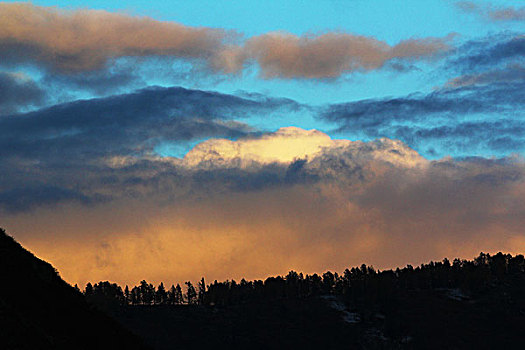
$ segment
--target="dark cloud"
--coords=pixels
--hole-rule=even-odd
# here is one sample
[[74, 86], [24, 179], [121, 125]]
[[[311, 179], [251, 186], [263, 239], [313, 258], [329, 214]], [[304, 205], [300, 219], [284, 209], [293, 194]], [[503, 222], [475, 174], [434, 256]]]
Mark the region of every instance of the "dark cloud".
[[46, 93], [33, 81], [29, 78], [19, 74], [0, 72], [0, 115], [15, 113], [21, 110], [41, 105], [46, 100]]
[[525, 82], [525, 65], [518, 63], [510, 64], [502, 68], [498, 68], [477, 73], [467, 74], [456, 77], [448, 81], [447, 86], [456, 87], [480, 84], [503, 83], [515, 82], [520, 83]]
[[357, 128], [371, 131], [379, 127], [390, 125], [394, 122], [411, 121], [423, 121], [426, 117], [435, 115], [453, 119], [458, 116], [477, 113], [512, 113], [525, 104], [524, 98], [525, 94], [522, 84], [509, 84], [494, 84], [482, 86], [468, 86], [451, 89], [441, 89], [426, 95], [422, 94], [416, 94], [398, 98], [373, 99], [332, 105], [323, 111], [322, 117], [331, 121], [341, 123], [343, 128]]
[[525, 128], [525, 116], [523, 112], [525, 102], [525, 37], [512, 33], [501, 33], [473, 41], [469, 41], [460, 46], [452, 57], [439, 70], [440, 74], [456, 74], [442, 86], [427, 94], [418, 93], [400, 97], [362, 100], [328, 106], [321, 111], [320, 117], [336, 124], [339, 132], [366, 138], [388, 137], [402, 140], [422, 153], [433, 157], [451, 154], [456, 156], [467, 155], [504, 155], [525, 150], [525, 139], [523, 132]]
[[525, 55], [525, 36], [523, 35], [510, 32], [503, 32], [485, 37], [481, 39], [469, 41], [458, 48], [455, 56], [450, 58], [446, 65], [448, 70], [455, 71], [462, 73], [473, 73], [508, 65], [514, 63], [523, 63]]
[[283, 108], [300, 108], [294, 101], [283, 99], [252, 99], [197, 90], [189, 90], [182, 88], [168, 88], [152, 87], [132, 93], [104, 98], [77, 101], [60, 105], [21, 115], [0, 118], [0, 153], [3, 157], [14, 156], [43, 160], [56, 158], [59, 162], [72, 157], [82, 161], [100, 156], [140, 154], [151, 152], [154, 146], [161, 141], [189, 140], [213, 136], [234, 137], [246, 134], [247, 128], [241, 123], [227, 123], [223, 121], [245, 118], [263, 113], [271, 113]]
[[44, 184], [39, 185], [32, 184], [25, 187], [15, 188], [0, 192], [0, 208], [4, 210], [8, 213], [13, 213], [30, 210], [38, 207], [52, 205], [63, 202], [78, 202], [85, 205], [104, 202], [109, 199], [102, 196], [89, 196], [79, 191], [58, 186], [51, 186]]
[[[76, 200], [85, 203], [110, 198], [114, 192], [133, 197], [163, 186], [162, 176], [175, 177], [178, 171], [167, 163], [156, 161], [155, 147], [163, 142], [182, 142], [211, 137], [235, 138], [255, 131], [240, 120], [262, 114], [267, 115], [280, 111], [301, 108], [298, 104], [290, 100], [269, 98], [256, 95], [242, 97], [198, 90], [153, 87], [127, 94], [62, 104], [28, 113], [0, 117], [0, 171], [3, 175], [0, 190], [3, 194], [1, 205], [10, 210], [30, 208], [40, 203], [57, 203], [67, 200]], [[92, 188], [102, 188], [102, 192]], [[61, 184], [54, 187], [49, 184]], [[28, 189], [27, 184], [34, 184]]]
[[392, 132], [396, 138], [403, 140], [417, 148], [426, 151], [425, 149], [428, 145], [437, 144], [441, 146], [443, 153], [443, 148], [452, 154], [461, 154], [466, 155], [479, 153], [506, 154], [518, 152], [525, 150], [525, 139], [523, 136], [525, 132], [525, 121], [518, 122], [511, 120], [494, 121], [460, 122], [455, 125], [448, 126], [422, 127], [416, 127], [404, 126], [394, 127]]
[[340, 132], [353, 133], [371, 138], [382, 137], [396, 138], [404, 141], [421, 152], [426, 153], [426, 149], [437, 145], [441, 155], [448, 154], [486, 154], [492, 152], [496, 154], [507, 154], [523, 150], [524, 141], [525, 117], [522, 112], [525, 102], [525, 89], [522, 81], [514, 81], [506, 83], [496, 83], [481, 85], [469, 85], [456, 88], [444, 88], [426, 95], [422, 94], [410, 95], [405, 97], [365, 100], [329, 106], [322, 111], [321, 118], [336, 123]]

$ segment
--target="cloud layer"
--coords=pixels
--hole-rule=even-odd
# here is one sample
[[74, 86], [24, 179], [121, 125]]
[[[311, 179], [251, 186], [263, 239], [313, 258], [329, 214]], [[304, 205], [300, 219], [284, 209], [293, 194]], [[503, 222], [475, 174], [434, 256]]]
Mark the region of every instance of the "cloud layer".
[[[203, 275], [208, 279], [259, 278], [293, 269], [309, 272], [338, 269], [368, 261], [381, 268], [457, 255], [470, 256], [483, 251], [507, 250], [517, 252], [524, 248], [525, 238], [522, 231], [525, 215], [525, 164], [520, 158], [428, 161], [400, 141], [385, 139], [370, 142], [333, 140], [319, 131], [285, 128], [272, 133], [242, 137], [238, 141], [210, 140], [199, 144], [183, 158], [127, 157], [108, 159], [93, 171], [88, 167], [67, 170], [83, 172], [57, 182], [47, 178], [46, 184], [54, 183], [57, 188], [47, 190], [62, 199], [56, 203], [41, 202], [31, 210], [6, 213], [5, 224], [22, 242], [56, 265], [68, 281], [83, 283], [89, 280], [111, 279], [120, 283], [133, 283], [145, 277], [156, 282], [196, 279]], [[91, 201], [67, 191], [72, 186], [88, 197], [110, 195], [101, 201]], [[273, 146], [281, 150], [268, 155], [265, 151]], [[33, 165], [26, 168], [48, 177]], [[46, 199], [46, 189], [39, 192]]]
[[283, 33], [271, 33], [244, 39], [240, 33], [213, 28], [191, 27], [171, 22], [162, 22], [146, 17], [139, 17], [96, 10], [84, 10], [68, 11], [50, 7], [41, 7], [26, 3], [0, 3], [0, 19], [3, 24], [0, 30], [0, 57], [4, 64], [32, 63], [46, 67], [57, 73], [77, 73], [104, 69], [111, 61], [123, 57], [140, 57], [163, 56], [186, 60], [197, 66], [202, 65], [215, 72], [228, 74], [242, 71], [245, 65], [256, 61], [264, 78], [335, 78], [352, 71], [364, 71], [381, 68], [385, 63], [392, 60], [413, 61], [431, 58], [448, 50], [448, 38], [428, 38], [404, 40], [393, 46], [374, 38], [344, 33], [330, 33], [299, 36]]

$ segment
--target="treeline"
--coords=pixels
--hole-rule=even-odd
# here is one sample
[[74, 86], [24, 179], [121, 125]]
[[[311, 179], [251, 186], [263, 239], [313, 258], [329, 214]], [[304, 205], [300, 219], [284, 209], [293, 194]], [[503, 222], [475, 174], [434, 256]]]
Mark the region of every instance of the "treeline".
[[411, 291], [424, 290], [449, 291], [459, 298], [473, 296], [495, 286], [508, 285], [518, 288], [525, 286], [525, 260], [523, 256], [498, 253], [493, 255], [482, 253], [473, 260], [454, 259], [451, 263], [447, 258], [440, 262], [432, 262], [416, 267], [409, 265], [402, 269], [378, 271], [371, 266], [364, 265], [345, 270], [342, 274], [326, 272], [321, 275], [316, 274], [308, 275], [291, 271], [285, 276], [270, 277], [265, 280], [247, 281], [243, 279], [239, 282], [232, 280], [221, 282], [215, 281], [208, 286], [202, 278], [196, 289], [191, 282], [186, 282], [184, 290], [179, 284], [166, 289], [163, 283], [156, 287], [144, 281], [130, 290], [127, 286], [123, 289], [115, 283], [101, 282], [94, 285], [88, 284], [83, 292], [87, 298], [97, 301], [117, 303], [121, 305], [175, 305], [184, 304], [220, 306], [280, 298], [307, 298], [328, 295], [334, 295], [353, 307], [361, 306], [365, 309], [371, 309], [373, 305], [383, 308], [395, 302], [397, 296], [405, 295]]
[[[105, 281], [93, 284], [88, 283], [84, 289], [83, 293], [87, 299], [96, 303], [101, 304], [138, 305], [175, 305], [188, 304], [193, 305], [200, 304], [204, 304], [204, 296], [207, 289], [203, 278], [198, 284], [197, 290], [190, 281], [185, 282], [186, 287], [184, 293], [181, 284], [173, 285], [167, 290], [162, 282], [156, 288], [154, 285], [143, 280], [138, 286], [135, 286], [131, 289], [126, 285], [123, 290], [118, 284]], [[78, 285], [74, 286], [78, 291]]]

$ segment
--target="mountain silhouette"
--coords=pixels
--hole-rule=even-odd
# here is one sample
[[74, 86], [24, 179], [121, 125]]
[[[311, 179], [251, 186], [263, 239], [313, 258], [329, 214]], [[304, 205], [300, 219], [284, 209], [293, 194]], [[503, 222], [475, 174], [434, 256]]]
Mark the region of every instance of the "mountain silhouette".
[[0, 349], [103, 349], [107, 348], [120, 349], [144, 349], [141, 340], [125, 329], [116, 322], [87, 303], [80, 292], [66, 283], [49, 263], [41, 260], [25, 249], [2, 229], [0, 231]]

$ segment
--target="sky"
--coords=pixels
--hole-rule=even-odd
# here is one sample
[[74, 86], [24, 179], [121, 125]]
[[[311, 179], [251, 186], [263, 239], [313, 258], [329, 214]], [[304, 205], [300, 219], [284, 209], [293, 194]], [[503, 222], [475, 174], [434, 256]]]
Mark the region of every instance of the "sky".
[[69, 283], [105, 280], [132, 285], [143, 279], [167, 283], [201, 279], [261, 278], [290, 271], [321, 272], [367, 263], [381, 269], [455, 257], [471, 258], [481, 251], [521, 253], [525, 250], [525, 105], [525, 8], [521, 1], [385, 0], [318, 1], [66, 1], [0, 2], [0, 225], [37, 255], [51, 262]]

